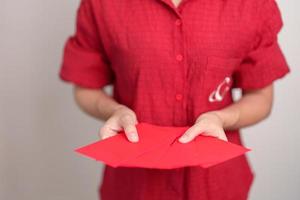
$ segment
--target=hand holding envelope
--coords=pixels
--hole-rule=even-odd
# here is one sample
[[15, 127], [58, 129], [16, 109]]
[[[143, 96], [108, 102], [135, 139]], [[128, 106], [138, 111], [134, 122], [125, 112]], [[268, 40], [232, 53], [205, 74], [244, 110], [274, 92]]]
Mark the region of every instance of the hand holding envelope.
[[121, 132], [117, 135], [104, 140], [99, 141], [80, 148], [75, 151], [86, 156], [102, 162], [113, 167], [138, 167], [145, 168], [170, 169], [191, 166], [199, 166], [206, 168], [226, 161], [245, 153], [250, 150], [241, 146], [210, 137], [200, 135], [191, 142], [185, 144], [178, 141], [178, 138], [190, 127], [167, 127], [154, 125], [146, 123], [140, 123], [136, 125], [139, 135], [139, 142], [135, 143], [129, 142], [125, 136], [125, 134]]

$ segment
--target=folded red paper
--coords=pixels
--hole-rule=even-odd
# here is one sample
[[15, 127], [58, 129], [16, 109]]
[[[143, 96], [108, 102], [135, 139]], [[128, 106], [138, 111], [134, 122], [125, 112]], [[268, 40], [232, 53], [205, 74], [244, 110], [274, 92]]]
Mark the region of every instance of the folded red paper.
[[206, 168], [226, 161], [245, 153], [250, 150], [243, 147], [232, 143], [223, 141], [212, 137], [203, 136], [199, 136], [191, 142], [184, 144], [179, 142], [178, 139], [189, 127], [171, 127], [159, 126], [146, 123], [140, 123], [136, 125], [139, 135], [139, 142], [135, 143], [129, 142], [125, 136], [124, 132], [104, 140], [99, 141], [80, 148], [76, 150], [79, 153], [104, 163], [113, 167], [139, 167], [146, 168], [169, 169], [191, 166], [200, 166]]

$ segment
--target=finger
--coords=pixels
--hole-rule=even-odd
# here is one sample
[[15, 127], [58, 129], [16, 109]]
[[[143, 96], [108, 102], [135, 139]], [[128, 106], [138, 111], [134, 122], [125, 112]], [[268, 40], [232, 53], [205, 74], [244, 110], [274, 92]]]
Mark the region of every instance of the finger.
[[138, 136], [137, 130], [135, 124], [136, 126], [136, 121], [134, 117], [130, 115], [126, 115], [121, 118], [121, 124], [124, 130], [125, 134], [127, 137], [129, 141], [134, 142], [138, 142], [139, 139]]
[[224, 131], [221, 131], [218, 137], [220, 139], [227, 142], [228, 140]]
[[227, 137], [226, 136], [225, 132], [222, 128], [221, 130], [219, 129], [213, 129], [208, 132], [204, 132], [203, 135], [208, 136], [214, 137], [224, 141], [228, 141]]
[[104, 126], [100, 128], [99, 135], [100, 139], [106, 139], [113, 136], [117, 135], [118, 131], [111, 128], [110, 127], [109, 125], [104, 125]]
[[179, 142], [183, 143], [187, 143], [191, 141], [196, 137], [202, 133], [202, 129], [199, 126], [195, 125], [191, 127], [179, 138]]

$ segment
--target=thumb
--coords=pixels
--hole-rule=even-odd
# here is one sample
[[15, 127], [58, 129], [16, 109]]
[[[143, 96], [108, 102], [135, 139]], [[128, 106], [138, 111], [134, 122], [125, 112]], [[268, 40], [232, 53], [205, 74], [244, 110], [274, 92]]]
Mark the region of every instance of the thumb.
[[136, 119], [132, 116], [128, 115], [124, 115], [121, 120], [121, 124], [124, 130], [125, 134], [127, 137], [129, 141], [134, 142], [138, 142], [139, 139], [137, 130], [135, 124], [136, 126], [137, 122]]

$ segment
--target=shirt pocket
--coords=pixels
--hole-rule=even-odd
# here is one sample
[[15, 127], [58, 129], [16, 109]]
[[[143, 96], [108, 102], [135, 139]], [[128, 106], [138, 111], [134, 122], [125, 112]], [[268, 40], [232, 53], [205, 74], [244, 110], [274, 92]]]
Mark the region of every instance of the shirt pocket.
[[205, 101], [209, 107], [218, 108], [222, 105], [226, 105], [232, 102], [231, 93], [231, 89], [234, 81], [233, 78], [233, 74], [240, 64], [242, 59], [236, 58], [226, 57], [212, 56], [208, 56], [206, 64], [204, 68], [202, 85], [205, 96]]

